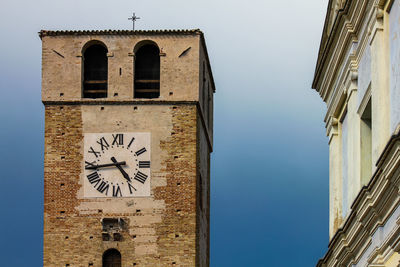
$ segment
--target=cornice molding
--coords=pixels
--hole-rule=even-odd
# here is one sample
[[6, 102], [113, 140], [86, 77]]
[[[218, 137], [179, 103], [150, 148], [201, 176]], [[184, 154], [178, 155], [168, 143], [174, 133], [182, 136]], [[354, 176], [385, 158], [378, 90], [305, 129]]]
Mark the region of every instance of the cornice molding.
[[331, 116], [328, 121], [327, 126], [327, 136], [329, 137], [329, 141], [328, 143], [330, 144], [334, 136], [338, 136], [338, 119], [334, 117]]
[[[381, 20], [383, 12], [375, 12], [376, 9], [381, 10], [379, 5], [374, 5], [373, 1], [364, 0], [358, 1], [347, 1], [344, 7], [344, 9], [339, 12], [335, 21], [335, 25], [329, 35], [329, 42], [324, 43], [321, 41], [320, 51], [318, 59], [312, 87], [317, 90], [324, 101], [328, 103], [329, 98], [334, 89], [333, 82], [337, 77], [338, 70], [343, 64], [344, 56], [349, 49], [353, 49], [351, 43], [361, 41], [364, 35], [369, 32], [364, 29], [366, 26], [375, 25], [376, 17]], [[364, 46], [363, 42], [357, 47], [356, 56], [358, 65], [360, 52], [360, 46]], [[327, 30], [325, 26], [323, 36], [327, 34]], [[376, 13], [379, 15], [374, 15]]]
[[371, 36], [370, 39], [369, 44], [371, 45], [373, 42], [378, 31], [383, 31], [384, 29], [383, 21], [384, 17], [384, 12], [381, 8], [381, 7], [377, 5], [376, 4], [374, 9], [375, 11], [374, 22], [371, 26], [370, 24], [370, 28], [369, 32]]
[[[337, 41], [338, 43], [334, 49], [333, 49], [330, 62], [325, 66], [324, 73], [323, 77], [321, 81], [322, 88], [319, 92], [324, 101], [329, 104], [328, 96], [335, 90], [334, 81], [336, 79], [340, 79], [340, 77], [335, 77], [339, 74], [338, 70], [344, 65], [346, 65], [349, 58], [353, 58], [353, 62], [349, 68], [354, 69], [358, 69], [359, 57], [360, 42], [359, 37], [355, 34], [355, 30], [349, 31], [349, 30], [355, 28], [353, 27], [342, 28], [342, 35]], [[363, 31], [362, 30], [360, 35], [362, 36]]]
[[[338, 10], [334, 19], [331, 16], [331, 10], [334, 1], [330, 0], [328, 4], [328, 8], [321, 40], [320, 45], [314, 77], [312, 85], [312, 88], [316, 89], [321, 95], [320, 88], [317, 88], [317, 84], [319, 84], [319, 79], [321, 75], [322, 71], [326, 66], [326, 61], [329, 60], [328, 56], [331, 50], [334, 43], [337, 45], [338, 42], [333, 42], [339, 38], [337, 32], [343, 28], [339, 26], [341, 26], [344, 22], [344, 20], [348, 20], [348, 16], [345, 16], [348, 12], [350, 4], [350, 1], [346, 1], [342, 9]], [[329, 26], [332, 20], [334, 21], [332, 26]]]
[[[400, 249], [400, 226], [398, 223], [389, 236], [378, 244], [373, 239], [374, 234], [390, 220], [395, 209], [400, 209], [400, 197], [399, 193], [400, 183], [400, 133], [396, 132], [392, 137], [388, 143], [377, 163], [377, 168], [368, 185], [363, 187], [352, 204], [350, 213], [343, 225], [336, 233], [329, 243], [329, 248], [324, 258], [319, 261], [317, 266], [350, 266], [359, 262], [365, 253], [369, 253], [368, 263], [375, 264], [379, 262], [377, 255], [385, 254], [386, 256], [392, 251]], [[367, 250], [377, 245], [375, 252]], [[375, 242], [373, 246], [364, 244], [373, 244], [370, 242]], [[390, 251], [385, 251], [389, 248]]]
[[[335, 46], [331, 50], [329, 56], [329, 61], [327, 60], [323, 71], [324, 73], [318, 82], [319, 90], [320, 95], [327, 104], [327, 110], [324, 121], [326, 122], [330, 116], [337, 116], [338, 110], [345, 108], [339, 106], [343, 97], [343, 93], [347, 94], [347, 98], [357, 87], [357, 82], [348, 84], [349, 80], [347, 78], [349, 72], [357, 72], [359, 64], [363, 57], [365, 51], [369, 46], [369, 42], [373, 41], [371, 29], [375, 31], [382, 30], [384, 10], [377, 5], [368, 1], [351, 1], [353, 4], [349, 8], [349, 13], [341, 19], [344, 20], [341, 31], [337, 30]], [[347, 82], [345, 86], [345, 92], [342, 91], [342, 83]]]

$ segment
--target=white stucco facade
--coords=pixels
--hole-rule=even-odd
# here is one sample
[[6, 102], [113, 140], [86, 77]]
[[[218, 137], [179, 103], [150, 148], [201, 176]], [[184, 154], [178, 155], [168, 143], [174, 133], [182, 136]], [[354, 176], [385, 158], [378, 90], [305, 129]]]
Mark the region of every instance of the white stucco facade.
[[330, 241], [327, 253], [319, 262], [317, 266], [398, 266], [400, 257], [398, 251], [400, 236], [399, 226], [400, 222], [400, 199], [399, 195], [400, 181], [399, 155], [400, 145], [399, 137], [400, 119], [400, 0], [350, 0], [344, 1], [330, 0], [319, 52], [313, 85], [327, 106], [325, 119], [329, 144], [330, 186], [329, 229]]

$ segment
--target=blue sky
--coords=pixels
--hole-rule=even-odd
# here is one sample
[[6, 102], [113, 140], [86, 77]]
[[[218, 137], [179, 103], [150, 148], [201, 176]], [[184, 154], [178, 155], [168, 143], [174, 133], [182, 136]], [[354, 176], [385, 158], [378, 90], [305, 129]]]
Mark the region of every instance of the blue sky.
[[0, 165], [2, 170], [0, 190], [1, 228], [0, 249], [4, 266], [42, 266], [43, 160], [44, 109], [41, 100], [41, 43], [37, 33], [42, 29], [130, 29], [131, 24], [128, 18], [133, 10], [141, 18], [137, 23], [137, 29], [166, 29], [201, 28], [205, 35], [217, 90], [215, 97], [215, 135], [211, 166], [211, 267], [254, 266], [314, 266], [326, 250], [328, 242], [328, 147], [323, 120], [326, 108], [316, 92], [310, 89], [328, 0], [295, 0], [279, 1], [265, 0], [239, 1], [205, 0], [201, 1], [165, 0], [146, 1], [128, 0], [103, 1], [51, 0], [21, 1], [3, 1], [0, 11], [1, 56], [0, 73], [0, 119], [2, 123], [0, 130]]

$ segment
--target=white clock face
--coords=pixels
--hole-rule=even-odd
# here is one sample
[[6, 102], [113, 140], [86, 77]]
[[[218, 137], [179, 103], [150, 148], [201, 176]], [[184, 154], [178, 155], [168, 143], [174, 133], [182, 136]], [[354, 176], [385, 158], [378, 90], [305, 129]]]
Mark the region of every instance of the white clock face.
[[137, 197], [150, 196], [150, 180], [151, 176], [150, 169], [151, 164], [150, 159], [150, 133], [134, 133], [85, 133], [84, 138], [84, 197]]

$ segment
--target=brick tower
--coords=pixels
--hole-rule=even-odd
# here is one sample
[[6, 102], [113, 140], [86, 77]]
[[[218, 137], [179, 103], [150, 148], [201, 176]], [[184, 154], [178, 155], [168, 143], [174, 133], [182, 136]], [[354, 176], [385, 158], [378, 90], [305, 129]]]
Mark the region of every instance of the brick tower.
[[132, 31], [43, 31], [39, 33], [42, 43], [42, 100], [45, 106], [44, 208], [44, 266], [94, 266], [98, 267], [137, 266], [209, 266], [209, 215], [210, 159], [213, 141], [213, 95], [215, 89], [203, 33], [199, 30]]

